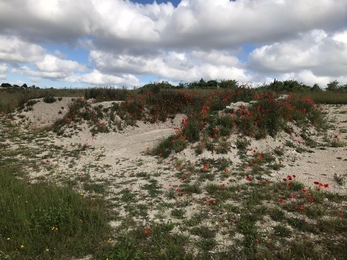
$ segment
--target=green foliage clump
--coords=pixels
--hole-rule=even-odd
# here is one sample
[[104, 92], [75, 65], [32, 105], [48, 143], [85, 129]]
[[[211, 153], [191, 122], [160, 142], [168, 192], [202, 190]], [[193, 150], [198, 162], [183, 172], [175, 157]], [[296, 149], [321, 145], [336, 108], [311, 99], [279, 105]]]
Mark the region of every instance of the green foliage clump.
[[47, 183], [41, 182], [34, 184], [29, 184], [24, 181], [17, 178], [16, 175], [19, 169], [11, 168], [2, 168], [0, 171], [0, 181], [2, 188], [0, 195], [0, 212], [1, 216], [0, 233], [0, 245], [1, 251], [12, 259], [66, 259], [76, 256], [82, 257], [81, 253], [90, 253], [94, 252], [100, 243], [109, 236], [110, 230], [107, 223], [108, 219], [105, 209], [106, 204], [102, 201], [97, 199], [93, 200], [86, 198], [66, 187], [59, 187]]

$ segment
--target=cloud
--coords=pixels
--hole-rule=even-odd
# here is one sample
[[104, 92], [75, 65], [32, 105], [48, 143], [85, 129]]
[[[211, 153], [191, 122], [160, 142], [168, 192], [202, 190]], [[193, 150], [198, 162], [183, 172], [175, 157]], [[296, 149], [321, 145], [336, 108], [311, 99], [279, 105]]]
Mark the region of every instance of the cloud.
[[46, 51], [39, 45], [26, 42], [17, 37], [13, 36], [0, 35], [0, 61], [12, 63], [33, 62], [39, 61]]
[[124, 73], [128, 72], [133, 74], [140, 75], [151, 74], [163, 78], [179, 81], [193, 81], [201, 78], [208, 79], [213, 79], [234, 78], [241, 81], [249, 81], [251, 78], [246, 73], [241, 62], [236, 57], [225, 51], [215, 51], [209, 52], [198, 51], [188, 52], [180, 52], [172, 51], [166, 52], [162, 51], [159, 55], [154, 56], [150, 55], [135, 56], [129, 55], [120, 55], [99, 51], [91, 51], [90, 56], [91, 62], [95, 64], [96, 68], [105, 73], [115, 74], [116, 73]]
[[247, 42], [258, 43], [263, 43], [275, 41], [285, 38], [290, 38], [299, 31], [304, 32], [319, 28], [320, 29], [334, 30], [343, 24], [347, 15], [347, 8], [345, 3], [336, 0], [330, 1], [321, 0], [291, 1], [257, 0], [259, 1], [243, 0], [233, 1], [223, 0], [217, 1], [195, 0], [187, 1], [176, 9], [170, 18], [164, 31], [162, 31], [162, 35], [165, 35], [166, 42], [189, 47], [193, 46], [207, 49], [212, 48], [225, 48]]
[[125, 74], [121, 76], [117, 76], [106, 74], [104, 74], [97, 70], [94, 70], [87, 74], [75, 74], [70, 76], [66, 78], [66, 81], [73, 82], [81, 82], [93, 85], [110, 85], [120, 87], [124, 86], [127, 87], [139, 86], [143, 84], [134, 76], [129, 74]]
[[82, 37], [93, 36], [97, 42], [106, 44], [103, 39], [113, 40], [114, 48], [139, 45], [149, 46], [153, 44], [157, 47], [187, 48], [196, 47], [204, 49], [230, 47], [246, 42], [270, 42], [285, 37], [291, 37], [298, 31], [306, 32], [315, 29], [333, 30], [342, 26], [347, 15], [347, 8], [345, 2], [340, 0], [307, 0], [303, 1], [283, 0], [239, 0], [235, 1], [223, 0], [197, 0], [183, 1], [175, 8], [169, 3], [143, 5], [121, 0], [49, 0], [14, 0], [0, 2], [0, 33], [15, 33], [34, 42], [43, 42], [47, 41], [74, 44]]
[[6, 64], [4, 63], [0, 63], [0, 79], [5, 80], [6, 78], [6, 74], [8, 69]]
[[25, 39], [36, 43], [43, 42], [67, 43], [72, 44], [79, 38], [91, 33], [93, 29], [94, 20], [97, 16], [93, 13], [94, 9], [90, 1], [78, 0], [71, 1], [67, 0], [13, 0], [9, 1], [0, 1], [0, 33], [5, 34], [19, 35]]
[[55, 56], [48, 54], [44, 56], [43, 60], [35, 63], [38, 70], [44, 72], [55, 72], [59, 71], [63, 72], [68, 73], [72, 71], [83, 71], [87, 70], [86, 66], [82, 65], [75, 61], [61, 59]]
[[[36, 81], [41, 78], [46, 78], [56, 80], [60, 80], [76, 72], [86, 71], [87, 67], [75, 61], [62, 59], [52, 54], [50, 54], [42, 47], [36, 44], [27, 42], [15, 36], [0, 36], [0, 61], [10, 63], [13, 68], [9, 71], [23, 75], [30, 76]], [[8, 70], [6, 63], [4, 63], [0, 70], [1, 75]], [[6, 70], [2, 69], [6, 67]]]
[[318, 77], [337, 77], [340, 75], [344, 75], [347, 70], [347, 41], [346, 39], [347, 31], [336, 33], [330, 35], [321, 30], [314, 30], [304, 34], [301, 33], [294, 39], [263, 46], [254, 50], [249, 56], [249, 66], [251, 69], [265, 73], [287, 73], [291, 72], [297, 74], [303, 71], [309, 71]]
[[32, 78], [36, 82], [43, 78], [55, 80], [60, 80], [64, 79], [67, 75], [62, 71], [41, 71], [34, 69], [31, 68], [25, 65], [23, 66], [22, 66], [10, 69], [11, 73], [16, 73], [22, 75], [28, 76]]
[[[302, 80], [323, 82], [334, 77], [343, 79], [346, 69], [346, 29], [347, 6], [345, 1], [337, 0], [200, 0], [182, 0], [176, 8], [170, 3], [138, 4], [128, 0], [6, 0], [0, 2], [0, 60], [13, 72], [28, 76], [36, 80], [42, 79], [81, 81], [90, 84], [140, 84], [137, 77], [144, 75], [175, 81], [192, 81], [201, 79], [235, 79], [241, 82], [262, 82], [274, 77], [278, 78], [292, 76]], [[72, 50], [76, 46], [89, 51], [89, 62], [88, 67], [77, 60], [69, 60], [67, 55], [58, 50], [50, 52], [41, 46], [63, 44]], [[245, 44], [251, 44], [257, 47], [247, 58], [240, 60], [240, 51]]]
[[242, 67], [243, 66], [240, 62], [238, 58], [235, 56], [236, 52], [229, 52], [224, 50], [220, 51], [214, 50], [212, 50], [208, 52], [202, 51], [192, 51], [192, 56], [198, 58], [201, 62], [205, 62], [211, 64], [217, 65], [232, 66]]

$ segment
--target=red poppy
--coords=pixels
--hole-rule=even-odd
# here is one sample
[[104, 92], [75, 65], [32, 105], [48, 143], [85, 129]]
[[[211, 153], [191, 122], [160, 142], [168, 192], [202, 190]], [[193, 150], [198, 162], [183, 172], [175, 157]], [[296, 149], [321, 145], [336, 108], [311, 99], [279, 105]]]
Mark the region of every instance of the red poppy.
[[285, 178], [283, 178], [283, 181], [286, 182], [288, 180]]
[[305, 208], [305, 206], [303, 205], [299, 208], [302, 210], [306, 209]]
[[296, 178], [296, 175], [292, 175], [293, 178]]
[[284, 203], [282, 202], [285, 200], [281, 199], [279, 201], [280, 203]]
[[225, 186], [224, 182], [223, 184], [221, 184], [222, 187], [226, 187]]
[[209, 205], [210, 203], [207, 199], [205, 202], [206, 205]]
[[341, 210], [340, 213], [339, 213], [341, 217], [345, 215], [344, 214]]
[[144, 232], [146, 234], [150, 233], [150, 230], [149, 229], [145, 229]]
[[303, 188], [302, 192], [305, 193], [308, 191], [304, 189]]
[[317, 181], [314, 182], [315, 185], [319, 185], [319, 182]]
[[324, 184], [324, 188], [329, 188], [329, 184]]

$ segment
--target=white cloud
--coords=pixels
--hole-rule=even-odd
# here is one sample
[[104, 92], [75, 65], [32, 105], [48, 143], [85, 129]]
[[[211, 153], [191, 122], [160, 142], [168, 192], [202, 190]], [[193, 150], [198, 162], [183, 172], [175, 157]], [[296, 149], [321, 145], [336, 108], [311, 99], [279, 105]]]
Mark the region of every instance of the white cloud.
[[325, 86], [330, 80], [329, 81], [329, 77], [318, 77], [308, 70], [306, 70], [296, 73], [285, 73], [281, 75], [278, 79], [283, 81], [286, 80], [290, 80], [295, 79], [299, 81], [300, 82], [305, 82], [303, 83], [312, 85], [316, 83], [321, 86]]
[[67, 0], [13, 0], [9, 1], [0, 1], [0, 33], [13, 33], [35, 42], [41, 42], [52, 41], [62, 43], [66, 42], [70, 43], [94, 30], [93, 26], [95, 22], [94, 20], [97, 16], [93, 12], [95, 11], [90, 1], [78, 0], [71, 1]]
[[5, 80], [6, 78], [6, 74], [8, 69], [6, 64], [4, 63], [0, 63], [0, 79]]
[[55, 80], [61, 80], [68, 76], [64, 72], [60, 71], [41, 71], [34, 69], [31, 68], [25, 65], [17, 68], [13, 68], [9, 71], [11, 71], [11, 73], [16, 73], [22, 75], [29, 76], [36, 79], [35, 81], [39, 81], [39, 79], [45, 78]]
[[337, 42], [337, 43], [346, 44], [347, 44], [347, 29], [346, 31], [337, 33], [333, 36], [333, 40]]
[[117, 76], [106, 74], [104, 74], [97, 70], [94, 70], [87, 74], [78, 74], [72, 75], [66, 78], [66, 81], [73, 82], [81, 82], [93, 85], [110, 85], [114, 86], [115, 85], [119, 87], [125, 86], [128, 87], [138, 86], [142, 84], [135, 76], [129, 74], [125, 74], [121, 76]]
[[9, 62], [34, 62], [40, 60], [44, 54], [44, 49], [39, 45], [26, 42], [17, 37], [13, 36], [0, 35], [0, 61]]
[[[155, 3], [143, 5], [124, 0], [6, 0], [0, 2], [0, 61], [9, 66], [15, 64], [12, 71], [29, 76], [36, 80], [43, 78], [86, 82], [92, 84], [119, 84], [138, 84], [137, 75], [149, 75], [174, 81], [191, 81], [201, 79], [228, 79], [233, 78], [241, 82], [255, 81], [260, 82], [269, 78], [293, 76], [299, 79], [307, 77], [307, 81], [315, 81], [323, 82], [331, 78], [342, 78], [347, 70], [346, 66], [347, 33], [346, 29], [347, 5], [345, 0], [197, 0], [184, 0], [175, 8], [170, 2], [159, 4]], [[76, 46], [90, 50], [89, 61], [94, 68], [88, 68], [77, 60], [69, 60], [67, 53], [58, 51], [51, 53], [40, 45], [44, 44], [63, 44], [72, 49]], [[251, 44], [258, 46], [249, 57], [247, 64], [236, 57], [243, 44]]]
[[250, 67], [254, 70], [269, 73], [299, 73], [303, 71], [309, 71], [318, 77], [337, 77], [347, 71], [347, 42], [344, 41], [346, 32], [341, 32], [331, 35], [328, 34], [321, 30], [314, 30], [305, 34], [299, 34], [296, 39], [264, 46], [254, 50], [249, 56]]
[[[33, 40], [40, 41], [50, 41], [71, 43], [89, 35], [99, 38], [113, 40], [136, 40], [138, 44], [155, 44], [159, 46], [214, 48], [235, 45], [245, 42], [267, 42], [285, 37], [291, 37], [298, 31], [307, 31], [315, 29], [335, 29], [343, 23], [347, 14], [347, 9], [345, 1], [337, 0], [307, 0], [303, 1], [295, 0], [239, 0], [235, 1], [223, 0], [198, 0], [182, 1], [176, 9], [169, 3], [143, 5], [121, 0], [12, 0], [0, 2], [0, 32], [14, 32]], [[117, 48], [116, 41], [113, 48]]]
[[208, 52], [202, 51], [194, 51], [192, 52], [192, 56], [197, 58], [201, 60], [201, 62], [207, 62], [207, 63], [216, 65], [233, 66], [241, 67], [243, 66], [235, 55], [235, 54], [224, 51], [222, 51], [212, 50]]
[[86, 66], [82, 65], [75, 61], [68, 60], [64, 60], [52, 55], [48, 54], [46, 54], [43, 59], [43, 60], [36, 63], [35, 63], [38, 70], [44, 72], [55, 72], [59, 71], [67, 73], [74, 71], [84, 71], [87, 69]]
[[[50, 54], [41, 46], [27, 42], [15, 36], [6, 36], [0, 35], [0, 61], [6, 62], [13, 65], [11, 72], [32, 77], [35, 82], [42, 78], [54, 79], [55, 80], [60, 80], [72, 74], [76, 71], [86, 71], [87, 67], [78, 63], [78, 62], [70, 60], [62, 59], [54, 55]], [[0, 74], [3, 78], [4, 68], [8, 69], [7, 63], [2, 63], [7, 67], [1, 66], [0, 69]]]
[[96, 12], [99, 19], [96, 25], [95, 35], [101, 34], [102, 35], [106, 34], [111, 35], [116, 38], [129, 39], [142, 39], [142, 41], [155, 41], [159, 39], [159, 34], [155, 30], [155, 22], [149, 16], [142, 14], [141, 9], [139, 8], [134, 8], [134, 4], [127, 2], [122, 1], [106, 0], [92, 0]]
[[161, 78], [165, 78], [178, 81], [193, 81], [202, 78], [207, 79], [213, 79], [234, 78], [241, 81], [249, 81], [251, 77], [247, 76], [243, 66], [236, 57], [231, 55], [226, 52], [213, 51], [211, 52], [195, 51], [191, 53], [187, 52], [177, 52], [173, 51], [167, 52], [162, 52], [157, 56], [145, 56], [117, 55], [111, 53], [99, 51], [91, 51], [90, 55], [90, 59], [100, 71], [107, 73], [123, 73], [128, 72], [139, 75], [148, 74], [156, 75]]
[[304, 32], [318, 28], [323, 29], [335, 29], [343, 23], [347, 14], [346, 2], [334, 0], [330, 1], [324, 0], [291, 1], [257, 0], [258, 1], [244, 0], [232, 1], [224, 0], [217, 1], [195, 0], [191, 0], [180, 6], [175, 10], [165, 30], [161, 34], [166, 36], [168, 41], [188, 47], [193, 45], [197, 47], [203, 48], [235, 46], [243, 42], [262, 43], [270, 42], [285, 38], [291, 37], [299, 31]]

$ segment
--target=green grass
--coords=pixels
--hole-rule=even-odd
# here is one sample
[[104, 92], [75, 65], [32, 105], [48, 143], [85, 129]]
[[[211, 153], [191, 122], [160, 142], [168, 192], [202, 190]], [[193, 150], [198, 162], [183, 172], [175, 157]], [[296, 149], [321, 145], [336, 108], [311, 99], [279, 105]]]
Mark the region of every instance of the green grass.
[[45, 182], [41, 182], [34, 184], [29, 184], [23, 179], [19, 178], [17, 173], [21, 169], [14, 168], [0, 169], [0, 181], [1, 185], [0, 202], [0, 213], [1, 217], [0, 232], [0, 242], [1, 254], [0, 259], [17, 259], [66, 259], [73, 256], [77, 257], [81, 257], [94, 252], [97, 248], [101, 246], [110, 235], [110, 228], [107, 223], [106, 205], [104, 201], [96, 199], [86, 198], [68, 188], [56, 186]]
[[316, 92], [308, 93], [308, 94], [316, 103], [321, 104], [347, 104], [347, 97], [346, 93], [331, 92], [327, 91], [325, 92]]

